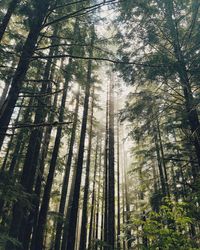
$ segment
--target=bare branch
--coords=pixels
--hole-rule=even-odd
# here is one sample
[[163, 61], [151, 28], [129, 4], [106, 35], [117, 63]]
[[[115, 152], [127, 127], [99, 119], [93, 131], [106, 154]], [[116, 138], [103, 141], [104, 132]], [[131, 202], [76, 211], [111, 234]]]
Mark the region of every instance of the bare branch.
[[32, 59], [41, 59], [58, 58], [70, 58], [79, 59], [90, 60], [101, 61], [105, 61], [116, 64], [123, 64], [134, 65], [148, 67], [169, 67], [169, 65], [159, 64], [159, 65], [143, 63], [133, 62], [117, 60], [117, 59], [102, 58], [98, 57], [84, 57], [72, 55], [66, 54], [62, 54], [64, 55], [47, 56], [33, 56]]
[[[14, 126], [9, 126], [8, 128], [9, 130], [21, 128], [31, 128], [29, 129], [34, 128], [43, 127], [52, 126], [54, 127], [64, 125], [68, 125], [73, 123], [71, 122], [55, 122], [53, 123], [47, 123], [31, 124], [17, 124]], [[4, 129], [4, 127], [1, 128]]]

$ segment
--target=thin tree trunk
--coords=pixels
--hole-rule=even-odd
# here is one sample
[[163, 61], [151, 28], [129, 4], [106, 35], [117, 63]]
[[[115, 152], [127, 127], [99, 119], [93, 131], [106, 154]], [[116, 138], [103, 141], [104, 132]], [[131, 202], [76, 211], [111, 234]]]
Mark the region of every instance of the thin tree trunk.
[[[104, 231], [104, 238], [103, 236], [104, 243], [107, 243], [108, 235], [108, 120], [109, 122], [108, 115], [108, 99], [109, 101], [108, 94], [109, 96], [108, 85], [107, 87], [107, 93], [106, 110], [106, 121], [105, 138], [105, 144], [104, 161], [104, 196]], [[106, 250], [107, 248], [105, 245], [104, 249]]]
[[115, 247], [115, 170], [114, 149], [114, 98], [113, 93], [114, 91], [113, 80], [112, 72], [111, 75], [110, 83], [109, 100], [109, 155], [108, 160], [109, 158], [108, 183], [108, 245], [109, 243], [111, 249], [113, 250]]
[[[130, 204], [129, 197], [128, 186], [128, 182], [126, 169], [127, 165], [126, 167], [127, 152], [125, 151], [124, 151], [124, 163], [125, 161], [123, 172], [124, 170], [124, 178], [125, 194], [125, 206], [126, 210], [125, 214], [126, 224], [128, 225], [130, 222]], [[127, 231], [127, 248], [130, 249], [131, 249], [131, 242], [130, 237], [131, 239], [131, 232], [129, 228]]]
[[169, 197], [170, 195], [168, 180], [168, 175], [166, 166], [165, 161], [164, 150], [161, 136], [160, 125], [158, 119], [156, 119], [156, 123], [158, 135], [158, 138], [160, 147], [161, 157], [162, 165], [164, 172], [164, 176], [166, 191], [166, 193]]
[[[123, 212], [122, 216], [122, 221], [124, 226], [125, 224], [125, 186], [123, 182], [122, 198], [123, 208], [122, 214]], [[123, 240], [123, 250], [127, 249], [126, 248], [126, 243], [124, 238]], [[124, 183], [124, 171], [122, 171], [122, 177]], [[123, 167], [124, 169], [124, 166]]]
[[99, 232], [99, 225], [100, 209], [100, 204], [101, 196], [100, 198], [101, 184], [100, 186], [101, 180], [101, 169], [102, 171], [101, 167], [102, 151], [102, 146], [100, 142], [99, 162], [99, 171], [98, 175], [99, 173], [98, 184], [97, 200], [97, 205], [96, 220], [96, 230], [95, 237], [96, 241], [95, 248], [97, 250], [98, 248]]
[[120, 241], [120, 157], [119, 153], [120, 155], [119, 149], [120, 151], [119, 136], [119, 121], [117, 121], [117, 249], [120, 250], [121, 246]]
[[[63, 227], [62, 241], [61, 250], [66, 250], [67, 245], [67, 241], [70, 228], [70, 223], [69, 225], [71, 211], [72, 207], [73, 198], [75, 183], [77, 169], [74, 167], [73, 171], [71, 187], [69, 197], [67, 208], [65, 219], [64, 228]], [[76, 161], [75, 165], [76, 167], [77, 161], [76, 159], [75, 163]]]
[[88, 249], [91, 249], [92, 244], [92, 240], [93, 224], [94, 215], [95, 201], [95, 195], [96, 179], [97, 169], [98, 163], [97, 165], [98, 159], [99, 142], [99, 138], [97, 136], [97, 142], [95, 156], [94, 173], [93, 180], [92, 197], [91, 206], [90, 221], [89, 226], [89, 230], [88, 245]]
[[[21, 129], [18, 134], [15, 148], [11, 158], [11, 160], [9, 168], [9, 173], [11, 177], [14, 173], [15, 168], [19, 154], [21, 148], [22, 142], [23, 141], [25, 136], [24, 131], [25, 130]], [[33, 105], [34, 99], [32, 96], [29, 101], [29, 103], [27, 108], [24, 114], [23, 118], [23, 122], [26, 123], [27, 123], [30, 118], [31, 114], [31, 106]], [[35, 91], [35, 87], [33, 91], [34, 93]]]
[[161, 186], [163, 195], [166, 196], [167, 194], [167, 192], [166, 188], [167, 188], [165, 184], [165, 179], [163, 170], [162, 166], [160, 152], [160, 146], [159, 148], [158, 138], [157, 131], [154, 127], [154, 141], [156, 150], [156, 154], [158, 163], [158, 167], [160, 179]]
[[[73, 151], [76, 133], [76, 130], [78, 117], [80, 90], [80, 86], [76, 98], [76, 104], [74, 118], [71, 135], [69, 149], [68, 155], [65, 167], [65, 171], [64, 175], [60, 201], [59, 210], [59, 214], [60, 218], [58, 219], [56, 228], [55, 245], [55, 250], [59, 250], [60, 249], [62, 230], [63, 221], [65, 206], [69, 179], [71, 166], [73, 155]], [[80, 34], [79, 33], [79, 23], [77, 19], [76, 19], [74, 27], [73, 36], [75, 41], [78, 40]], [[72, 75], [72, 60], [70, 57], [68, 66], [66, 70], [67, 72], [71, 72]], [[70, 49], [70, 54], [73, 54], [74, 47], [72, 45]]]
[[89, 130], [89, 135], [88, 150], [86, 168], [86, 175], [84, 187], [83, 207], [82, 212], [81, 234], [80, 239], [80, 244], [79, 248], [80, 250], [84, 250], [86, 249], [87, 231], [87, 223], [88, 209], [88, 205], [89, 187], [90, 167], [91, 157], [92, 137], [93, 129], [93, 125], [94, 107], [94, 86], [93, 84], [93, 89], [91, 97], [92, 98], [91, 105], [90, 125]]
[[[49, 171], [44, 191], [44, 193], [40, 210], [38, 221], [39, 222], [37, 228], [35, 248], [38, 250], [43, 249], [44, 232], [47, 218], [47, 214], [49, 205], [51, 191], [53, 183], [54, 174], [55, 174], [57, 160], [59, 152], [60, 145], [62, 132], [62, 126], [58, 126], [54, 146], [51, 159]], [[64, 116], [65, 106], [67, 94], [68, 84], [69, 84], [68, 79], [65, 82], [64, 87], [65, 91], [63, 93], [59, 115], [59, 122], [63, 123], [64, 119]]]
[[[82, 173], [85, 143], [86, 131], [87, 124], [88, 110], [90, 91], [91, 80], [92, 66], [92, 60], [89, 60], [88, 64], [87, 77], [86, 87], [85, 94], [84, 106], [82, 122], [80, 141], [78, 155], [77, 167], [75, 183], [74, 190], [72, 205], [69, 222], [71, 229], [68, 235], [67, 246], [66, 250], [74, 250], [75, 243], [75, 239], [77, 223], [77, 216], [79, 203], [80, 191]], [[91, 45], [89, 53], [89, 54], [90, 59], [93, 55], [94, 34], [94, 30], [93, 32], [91, 41]]]
[[[25, 235], [23, 240], [23, 244], [24, 250], [29, 249], [30, 238], [32, 232], [32, 237], [30, 249], [34, 249], [34, 245], [35, 241], [36, 233], [38, 218], [39, 209], [41, 192], [43, 175], [44, 174], [45, 160], [47, 156], [48, 152], [51, 134], [52, 130], [52, 126], [48, 126], [50, 127], [47, 127], [44, 133], [44, 138], [42, 142], [42, 148], [40, 154], [40, 156], [38, 162], [38, 168], [36, 181], [35, 188], [34, 192], [36, 196], [35, 200], [33, 201], [34, 205], [34, 209], [32, 209], [29, 215], [25, 232]], [[57, 106], [57, 104], [58, 94], [55, 94], [53, 101], [52, 109], [55, 110]], [[55, 114], [51, 112], [48, 118], [48, 123], [51, 124], [53, 123]], [[54, 66], [51, 72], [52, 77], [54, 73]], [[56, 87], [56, 92], [57, 92], [59, 88], [58, 83]], [[63, 64], [64, 63], [61, 63], [61, 69]]]
[[79, 102], [80, 96], [80, 92], [78, 92], [76, 99], [76, 105], [74, 113], [74, 118], [71, 136], [70, 142], [68, 155], [66, 163], [64, 176], [63, 179], [63, 183], [59, 208], [59, 216], [60, 218], [58, 220], [56, 229], [55, 246], [55, 250], [59, 250], [60, 248], [60, 243], [61, 239], [63, 222], [61, 221], [63, 220], [65, 207], [67, 194], [68, 189], [69, 179], [71, 167], [73, 156], [74, 145], [75, 141], [77, 125], [78, 118]]
[[[11, 147], [13, 143], [14, 136], [15, 130], [13, 130], [12, 133], [13, 133], [11, 137], [9, 142], [8, 143], [6, 154], [4, 157], [4, 160], [2, 165], [1, 172], [4, 172], [6, 169], [6, 165], [10, 151]], [[22, 109], [21, 107], [20, 109], [15, 120], [14, 124], [17, 124], [19, 121], [20, 116]], [[24, 102], [24, 97], [21, 102], [22, 105]]]

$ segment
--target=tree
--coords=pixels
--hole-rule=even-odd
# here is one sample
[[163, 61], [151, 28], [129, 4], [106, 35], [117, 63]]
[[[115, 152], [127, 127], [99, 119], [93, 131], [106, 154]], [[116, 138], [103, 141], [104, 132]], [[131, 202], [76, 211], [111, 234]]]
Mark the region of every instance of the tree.
[[[70, 250], [70, 249], [74, 249], [75, 241], [77, 218], [79, 200], [80, 192], [80, 188], [82, 172], [83, 165], [84, 149], [85, 140], [87, 123], [88, 109], [91, 82], [92, 60], [89, 60], [88, 63], [87, 76], [85, 92], [85, 97], [84, 102], [82, 123], [80, 140], [79, 147], [77, 165], [76, 177], [74, 187], [72, 206], [69, 220], [69, 224], [72, 225], [71, 229], [68, 235], [67, 245], [67, 249]], [[95, 31], [93, 26], [89, 55], [90, 59], [93, 55], [93, 47], [95, 36]]]
[[90, 121], [89, 134], [88, 151], [87, 155], [86, 172], [85, 184], [84, 191], [83, 205], [82, 214], [81, 234], [80, 239], [80, 244], [79, 248], [84, 250], [86, 249], [87, 231], [87, 220], [88, 212], [87, 214], [88, 208], [88, 202], [89, 186], [90, 168], [91, 151], [93, 132], [93, 125], [94, 107], [94, 85], [93, 85], [91, 97], [92, 98], [91, 103], [91, 108]]
[[42, 27], [42, 25], [47, 14], [50, 3], [48, 0], [46, 0], [42, 2], [38, 0], [35, 4], [35, 13], [34, 11], [35, 16], [34, 21], [32, 25], [29, 33], [23, 48], [17, 68], [13, 77], [10, 89], [6, 100], [1, 108], [0, 113], [0, 123], [1, 127], [0, 140], [0, 148], [1, 148], [4, 140], [5, 134], [13, 112], [21, 87], [30, 63], [31, 57], [33, 56], [36, 46], [37, 41]]
[[21, 0], [11, 0], [8, 6], [7, 11], [0, 25], [0, 43], [2, 39], [6, 29], [9, 23], [11, 17], [17, 6], [20, 1]]
[[115, 245], [115, 170], [114, 149], [114, 108], [113, 89], [113, 85], [114, 79], [112, 73], [110, 77], [109, 99], [109, 129], [108, 127], [109, 135], [109, 144], [108, 164], [109, 164], [108, 171], [108, 244], [110, 245], [111, 249], [114, 249]]

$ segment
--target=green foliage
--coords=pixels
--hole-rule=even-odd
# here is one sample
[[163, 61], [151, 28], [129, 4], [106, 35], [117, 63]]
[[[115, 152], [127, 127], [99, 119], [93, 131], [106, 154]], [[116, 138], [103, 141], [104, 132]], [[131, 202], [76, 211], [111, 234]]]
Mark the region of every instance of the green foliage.
[[0, 237], [0, 249], [2, 249], [5, 245], [6, 242], [11, 242], [12, 244], [20, 249], [22, 248], [20, 247], [22, 247], [20, 242], [14, 238], [10, 237], [6, 234], [2, 234], [1, 232]]
[[[191, 218], [187, 216], [186, 208], [187, 204], [183, 202], [178, 202], [172, 201], [168, 199], [164, 199], [164, 205], [160, 206], [159, 212], [152, 211], [147, 214], [146, 218], [132, 218], [133, 228], [136, 229], [136, 237], [140, 237], [148, 239], [148, 249], [176, 249], [183, 250], [194, 249], [191, 241], [188, 236], [189, 228], [192, 222]], [[141, 249], [145, 249], [143, 246]]]

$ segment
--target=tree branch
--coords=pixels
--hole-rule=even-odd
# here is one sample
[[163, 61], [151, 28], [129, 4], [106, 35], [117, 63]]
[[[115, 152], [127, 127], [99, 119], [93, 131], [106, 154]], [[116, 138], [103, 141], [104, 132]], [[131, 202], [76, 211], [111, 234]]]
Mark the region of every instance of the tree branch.
[[[8, 128], [9, 130], [21, 128], [31, 128], [29, 129], [33, 128], [44, 127], [51, 126], [55, 126], [68, 125], [73, 123], [71, 122], [55, 122], [51, 123], [47, 123], [31, 124], [17, 124], [14, 126], [9, 126]], [[4, 127], [1, 128], [4, 129]]]

